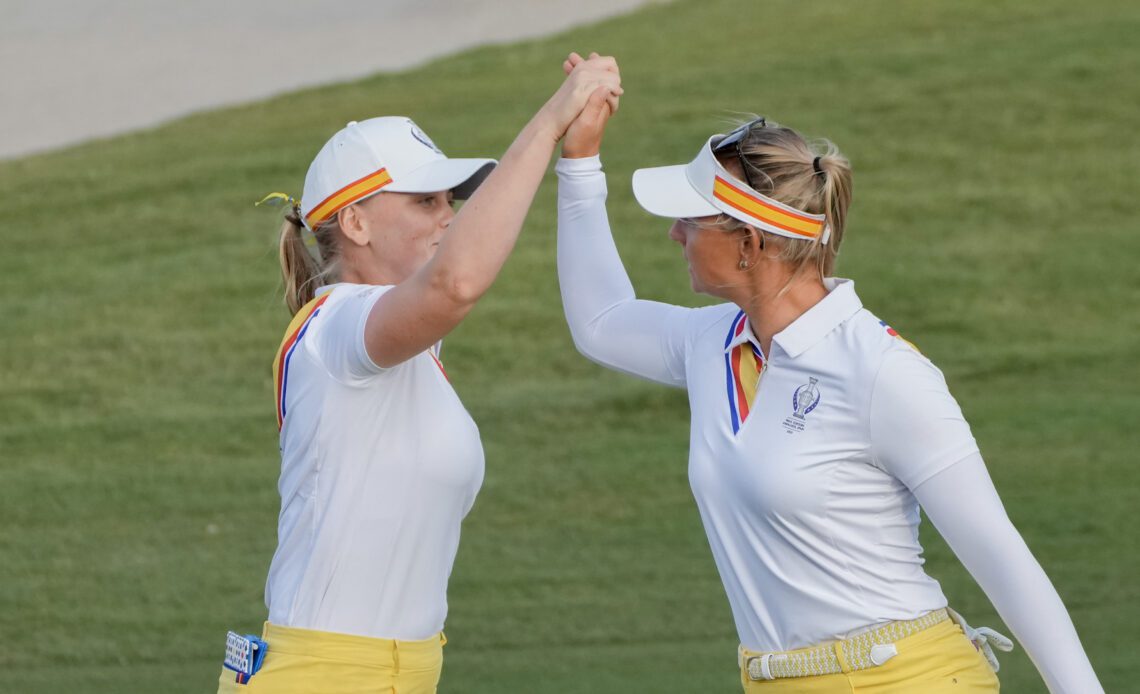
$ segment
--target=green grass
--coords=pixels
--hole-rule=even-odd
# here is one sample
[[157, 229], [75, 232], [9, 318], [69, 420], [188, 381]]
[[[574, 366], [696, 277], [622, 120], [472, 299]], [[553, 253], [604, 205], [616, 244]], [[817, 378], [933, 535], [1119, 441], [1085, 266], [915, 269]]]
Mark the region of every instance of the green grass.
[[[863, 301], [941, 365], [973, 426], [1008, 510], [1062, 594], [1106, 688], [1123, 692], [1131, 684], [1140, 595], [1137, 535], [1140, 293], [1135, 106], [1140, 100], [1137, 4], [1107, 1], [745, 2], [713, 1], [660, 6], [542, 41], [475, 50], [413, 71], [297, 93], [258, 104], [194, 116], [157, 129], [0, 164], [0, 287], [0, 318], [0, 692], [212, 692], [226, 628], [256, 630], [263, 617], [262, 582], [275, 542], [277, 461], [269, 364], [288, 316], [276, 299], [275, 216], [251, 204], [268, 190], [300, 191], [305, 166], [326, 138], [346, 121], [381, 114], [410, 114], [453, 156], [498, 154], [559, 81], [560, 58], [572, 49], [615, 53], [628, 91], [605, 144], [613, 225], [630, 272], [642, 296], [695, 305], [678, 251], [665, 239], [666, 224], [639, 211], [628, 189], [633, 168], [686, 161], [732, 112], [753, 111], [837, 142], [856, 166], [856, 197], [839, 270], [857, 281]], [[488, 461], [486, 484], [468, 521], [451, 585], [444, 692], [738, 692], [733, 624], [686, 482], [687, 406], [684, 395], [604, 371], [575, 354], [562, 319], [554, 273], [553, 176], [541, 189], [518, 249], [491, 293], [447, 342], [450, 377], [482, 430]], [[928, 568], [972, 622], [1000, 626], [990, 604], [934, 533], [927, 531]], [[1044, 692], [1031, 663], [1021, 650], [1002, 658], [1005, 691]]]

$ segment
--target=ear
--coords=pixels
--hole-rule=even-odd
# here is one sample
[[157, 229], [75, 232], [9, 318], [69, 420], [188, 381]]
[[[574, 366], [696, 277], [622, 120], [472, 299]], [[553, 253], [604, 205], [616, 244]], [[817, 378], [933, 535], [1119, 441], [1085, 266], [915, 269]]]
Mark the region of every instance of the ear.
[[737, 229], [739, 235], [737, 240], [740, 263], [743, 269], [751, 268], [761, 259], [765, 244], [762, 233], [751, 225], [746, 225]]
[[338, 224], [345, 237], [352, 243], [359, 246], [367, 245], [370, 239], [369, 233], [364, 220], [356, 205], [350, 205], [337, 212]]

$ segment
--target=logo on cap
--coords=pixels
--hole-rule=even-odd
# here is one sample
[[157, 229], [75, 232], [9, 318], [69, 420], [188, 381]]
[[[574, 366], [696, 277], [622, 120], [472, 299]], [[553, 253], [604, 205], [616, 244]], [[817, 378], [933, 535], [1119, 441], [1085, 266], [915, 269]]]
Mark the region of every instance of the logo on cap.
[[437, 153], [442, 155], [443, 153], [427, 135], [427, 134], [414, 123], [409, 121], [411, 128], [411, 133], [414, 138]]

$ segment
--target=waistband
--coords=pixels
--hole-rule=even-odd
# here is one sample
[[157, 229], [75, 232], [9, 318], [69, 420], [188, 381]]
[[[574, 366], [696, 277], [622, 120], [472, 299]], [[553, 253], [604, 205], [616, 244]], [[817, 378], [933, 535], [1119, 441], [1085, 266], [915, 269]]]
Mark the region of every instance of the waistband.
[[782, 678], [816, 676], [856, 671], [879, 666], [898, 654], [894, 643], [914, 634], [950, 620], [945, 608], [933, 611], [913, 620], [891, 622], [862, 632], [850, 638], [792, 651], [755, 653], [740, 647], [738, 651], [738, 663], [752, 681]]
[[282, 653], [307, 656], [321, 659], [390, 668], [399, 667], [418, 669], [435, 667], [442, 657], [442, 647], [447, 641], [442, 632], [425, 640], [395, 640], [281, 626], [265, 622], [262, 638], [268, 643], [269, 653]]

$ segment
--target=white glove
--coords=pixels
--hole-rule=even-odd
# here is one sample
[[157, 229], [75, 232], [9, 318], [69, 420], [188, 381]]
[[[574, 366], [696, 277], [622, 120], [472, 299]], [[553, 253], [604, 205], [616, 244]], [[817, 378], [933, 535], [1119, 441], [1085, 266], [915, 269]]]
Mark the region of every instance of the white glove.
[[998, 672], [1000, 667], [999, 663], [994, 653], [993, 648], [1006, 652], [1012, 651], [1014, 646], [1013, 641], [1001, 633], [987, 627], [972, 628], [960, 614], [947, 607], [948, 613], [953, 621], [960, 626], [967, 637], [984, 656], [994, 672]]

